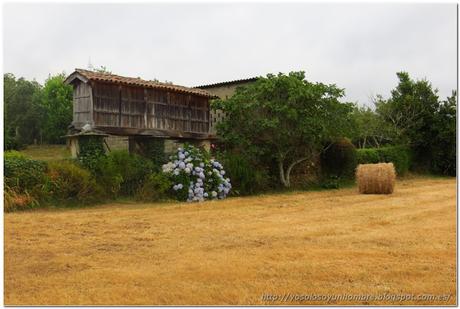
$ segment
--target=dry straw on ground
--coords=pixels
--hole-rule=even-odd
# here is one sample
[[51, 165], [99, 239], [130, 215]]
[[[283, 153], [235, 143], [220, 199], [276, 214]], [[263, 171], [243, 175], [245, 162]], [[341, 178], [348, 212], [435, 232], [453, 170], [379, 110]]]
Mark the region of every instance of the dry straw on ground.
[[[38, 210], [5, 214], [4, 301], [6, 305], [285, 305], [456, 305], [456, 178], [406, 178], [398, 182], [398, 190], [391, 195], [359, 195], [352, 189], [261, 195], [194, 204], [109, 204], [98, 207], [72, 209]], [[447, 301], [431, 299], [406, 301], [386, 299], [370, 301], [358, 300], [265, 301], [262, 295], [282, 293], [301, 295], [423, 295], [451, 295]]]
[[368, 194], [391, 194], [394, 190], [396, 174], [395, 169], [393, 163], [381, 163], [377, 164], [360, 164], [357, 168], [356, 173], [356, 177], [360, 194], [361, 193]]

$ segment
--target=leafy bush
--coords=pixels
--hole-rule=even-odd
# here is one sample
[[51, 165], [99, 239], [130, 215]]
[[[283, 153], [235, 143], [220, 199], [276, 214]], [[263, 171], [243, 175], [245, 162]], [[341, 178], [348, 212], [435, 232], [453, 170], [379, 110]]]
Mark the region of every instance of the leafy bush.
[[43, 186], [45, 182], [45, 174], [47, 167], [45, 163], [40, 161], [29, 159], [22, 154], [16, 151], [6, 151], [4, 154], [4, 169], [5, 183], [7, 186], [14, 187], [18, 192], [22, 193], [26, 191], [30, 193], [37, 190], [37, 187]]
[[411, 163], [411, 153], [409, 148], [404, 146], [388, 146], [388, 147], [361, 149], [357, 150], [357, 160], [359, 164], [374, 163], [387, 163], [392, 162], [395, 166], [396, 171], [398, 175], [403, 175], [409, 170]]
[[53, 199], [61, 200], [65, 201], [74, 200], [86, 203], [87, 202], [93, 202], [98, 200], [102, 194], [102, 189], [96, 182], [89, 171], [82, 168], [73, 162], [71, 161], [62, 161], [50, 163], [48, 171], [50, 192]]
[[154, 170], [154, 165], [152, 161], [135, 154], [131, 154], [126, 151], [112, 151], [107, 155], [108, 165], [120, 175], [122, 179], [120, 186], [120, 193], [127, 195], [133, 195], [143, 183], [145, 178]]
[[355, 146], [351, 142], [350, 140], [344, 138], [332, 143], [329, 147], [325, 148], [321, 155], [321, 167], [324, 174], [328, 176], [335, 176], [339, 178], [348, 178], [353, 177], [356, 166], [357, 158]]
[[163, 173], [169, 176], [173, 184], [174, 195], [178, 200], [197, 201], [202, 201], [206, 199], [224, 199], [231, 189], [230, 178], [224, 178], [225, 172], [221, 164], [210, 157], [209, 153], [186, 144], [184, 148], [178, 148], [177, 154], [170, 157], [171, 161], [163, 166]]
[[78, 160], [83, 166], [93, 172], [97, 167], [98, 164], [100, 164], [99, 160], [105, 156], [105, 150], [103, 144], [103, 137], [91, 135], [81, 136], [79, 139], [79, 147]]
[[4, 138], [4, 149], [7, 150], [19, 150], [24, 147], [23, 146], [17, 139], [10, 134], [7, 134], [5, 131]]
[[233, 193], [244, 195], [252, 194], [266, 190], [270, 185], [270, 178], [267, 170], [262, 169], [252, 164], [250, 160], [241, 154], [236, 154], [229, 152], [225, 152], [220, 155], [220, 158], [225, 166], [228, 176], [232, 179]]
[[95, 178], [97, 184], [101, 186], [106, 197], [111, 198], [117, 197], [121, 189], [121, 185], [123, 181], [123, 178], [121, 174], [120, 169], [108, 156], [103, 155], [98, 157], [91, 161], [92, 169], [89, 170]]
[[324, 177], [321, 182], [321, 186], [326, 189], [338, 189], [340, 186], [340, 177], [335, 175], [329, 175], [331, 176]]
[[168, 193], [173, 185], [171, 181], [168, 176], [163, 173], [153, 173], [147, 177], [142, 185], [139, 189], [136, 194], [136, 198], [143, 201], [157, 201], [165, 199], [168, 197]]

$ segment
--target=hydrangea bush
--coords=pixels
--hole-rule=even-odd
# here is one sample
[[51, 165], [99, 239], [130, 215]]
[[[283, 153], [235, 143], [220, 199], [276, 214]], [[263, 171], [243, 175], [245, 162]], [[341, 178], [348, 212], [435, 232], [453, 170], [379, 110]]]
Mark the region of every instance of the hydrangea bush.
[[208, 153], [190, 145], [186, 145], [182, 148], [178, 148], [177, 153], [170, 157], [170, 162], [162, 166], [163, 173], [169, 176], [173, 183], [172, 189], [176, 197], [180, 200], [191, 202], [198, 201], [203, 201], [209, 199], [222, 199], [226, 197], [231, 189], [230, 179], [225, 177], [225, 171], [220, 163], [210, 157]]

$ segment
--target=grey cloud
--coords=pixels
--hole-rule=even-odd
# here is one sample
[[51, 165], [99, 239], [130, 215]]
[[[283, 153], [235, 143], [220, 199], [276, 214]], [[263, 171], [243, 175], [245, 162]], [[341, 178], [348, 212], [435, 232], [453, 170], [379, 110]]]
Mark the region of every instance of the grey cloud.
[[188, 86], [295, 70], [305, 70], [310, 80], [334, 83], [346, 89], [347, 100], [370, 104], [369, 96], [379, 93], [385, 95], [397, 84], [395, 73], [401, 70], [407, 71], [415, 78], [427, 78], [438, 88], [442, 97], [449, 95], [451, 90], [456, 88], [457, 46], [456, 4], [370, 4], [273, 3], [193, 4], [188, 3], [100, 4], [10, 4], [4, 5], [4, 71], [43, 82], [49, 73], [70, 72], [76, 67], [87, 67], [89, 57], [94, 65], [104, 65], [116, 74], [171, 81]]

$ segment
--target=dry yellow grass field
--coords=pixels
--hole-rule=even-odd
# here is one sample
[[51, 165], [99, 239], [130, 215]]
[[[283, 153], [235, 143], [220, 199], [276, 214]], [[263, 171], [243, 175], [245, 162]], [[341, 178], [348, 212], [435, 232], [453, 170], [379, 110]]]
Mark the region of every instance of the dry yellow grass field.
[[[139, 304], [281, 304], [285, 305], [328, 304], [456, 304], [456, 179], [417, 179], [398, 181], [394, 195], [359, 195], [356, 188], [321, 192], [305, 192], [230, 199], [223, 201], [198, 204], [114, 204], [92, 208], [12, 213], [5, 214], [5, 305], [45, 305], [78, 304], [82, 305]], [[315, 301], [302, 296], [353, 295], [357, 297], [387, 295], [380, 299]], [[415, 294], [421, 300], [401, 301], [393, 296]], [[272, 301], [262, 295], [282, 295], [288, 299]], [[428, 294], [447, 298], [428, 301]]]

